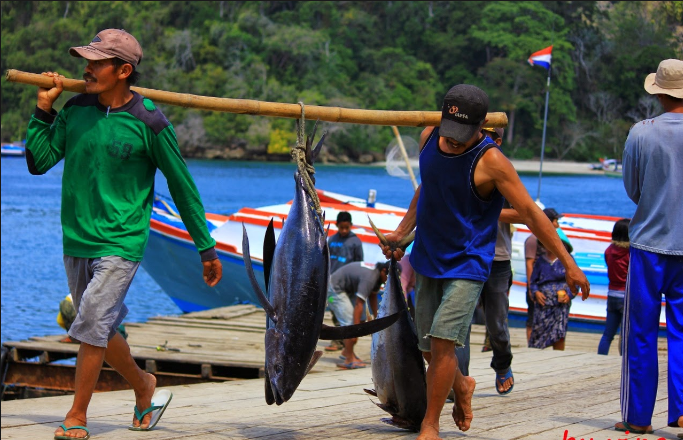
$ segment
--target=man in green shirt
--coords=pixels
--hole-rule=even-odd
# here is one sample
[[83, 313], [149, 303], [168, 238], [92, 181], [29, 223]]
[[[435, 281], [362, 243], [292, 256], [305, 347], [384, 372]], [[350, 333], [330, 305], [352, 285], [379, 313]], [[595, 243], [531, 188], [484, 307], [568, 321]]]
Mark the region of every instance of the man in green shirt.
[[222, 278], [222, 267], [215, 249], [215, 240], [209, 235], [203, 205], [195, 184], [180, 153], [173, 127], [154, 103], [129, 89], [139, 78], [137, 67], [142, 58], [142, 49], [135, 38], [124, 30], [106, 29], [97, 34], [89, 45], [70, 48], [70, 55], [87, 59], [84, 76], [86, 93], [72, 97], [58, 114], [52, 107], [63, 90], [62, 76], [55, 72], [43, 72], [55, 83], [52, 88], [39, 88], [36, 109], [28, 124], [26, 161], [31, 174], [42, 175], [64, 158], [61, 215], [65, 268], [77, 315], [69, 330], [70, 337], [81, 342], [76, 367], [76, 390], [73, 404], [63, 423], [55, 432], [55, 439], [89, 438], [87, 410], [104, 360], [121, 374], [134, 389], [136, 400], [135, 414], [130, 429], [145, 430], [153, 428], [170, 401], [171, 394], [165, 390], [155, 394], [156, 378], [140, 369], [132, 357], [127, 342], [116, 330], [128, 312], [123, 301], [142, 258], [148, 238], [156, 169], [160, 169], [167, 178], [170, 192], [185, 224], [200, 254], [205, 282], [213, 288]]

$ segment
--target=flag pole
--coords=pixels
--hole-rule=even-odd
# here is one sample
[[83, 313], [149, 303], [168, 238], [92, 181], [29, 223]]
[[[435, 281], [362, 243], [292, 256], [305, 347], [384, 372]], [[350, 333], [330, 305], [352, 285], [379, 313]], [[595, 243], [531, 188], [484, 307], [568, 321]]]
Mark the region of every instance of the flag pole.
[[540, 196], [542, 175], [542, 171], [544, 155], [546, 135], [546, 130], [548, 110], [549, 95], [549, 91], [551, 78], [551, 67], [549, 64], [548, 68], [547, 87], [546, 91], [545, 104], [544, 121], [542, 137], [542, 143], [540, 161], [539, 175], [536, 202], [540, 202]]

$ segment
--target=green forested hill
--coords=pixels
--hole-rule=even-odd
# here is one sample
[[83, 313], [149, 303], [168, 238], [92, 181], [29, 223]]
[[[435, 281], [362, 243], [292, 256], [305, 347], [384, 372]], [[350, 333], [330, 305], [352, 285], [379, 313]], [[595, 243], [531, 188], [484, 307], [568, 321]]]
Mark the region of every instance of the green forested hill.
[[[554, 45], [546, 157], [577, 160], [595, 160], [599, 157], [620, 157], [629, 127], [636, 121], [659, 114], [658, 102], [643, 91], [643, 80], [665, 58], [683, 58], [683, 2], [451, 2], [371, 2], [337, 1], [326, 2], [260, 1], [247, 2], [73, 1], [34, 2], [2, 1], [2, 70], [15, 69], [29, 72], [56, 71], [70, 78], [81, 78], [85, 61], [67, 54], [70, 46], [87, 44], [100, 29], [124, 28], [138, 38], [144, 49], [139, 86], [184, 93], [279, 102], [389, 110], [438, 110], [444, 93], [456, 83], [470, 83], [481, 87], [490, 95], [490, 110], [507, 112], [510, 124], [506, 134], [505, 152], [511, 157], [530, 158], [539, 156], [547, 70], [527, 64], [530, 53]], [[241, 150], [260, 154], [286, 152], [294, 141], [294, 120], [192, 110], [163, 105], [164, 112], [176, 128], [183, 153], [193, 156], [209, 150]], [[388, 127], [328, 123], [330, 153], [355, 159], [367, 152], [379, 157], [394, 135]], [[36, 87], [2, 81], [2, 141], [22, 140], [35, 103]], [[418, 137], [420, 128], [401, 128], [402, 134]], [[66, 91], [57, 103], [58, 110], [72, 94]]]

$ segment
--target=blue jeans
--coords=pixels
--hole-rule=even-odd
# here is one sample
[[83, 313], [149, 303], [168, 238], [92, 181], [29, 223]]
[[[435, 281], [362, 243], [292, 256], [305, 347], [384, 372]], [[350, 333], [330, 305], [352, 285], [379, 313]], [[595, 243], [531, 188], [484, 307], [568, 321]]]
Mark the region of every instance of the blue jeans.
[[[512, 274], [510, 260], [493, 262], [489, 277], [482, 289], [481, 298], [484, 311], [486, 328], [493, 351], [493, 356], [490, 367], [501, 374], [507, 373], [511, 365], [512, 357], [508, 323], [508, 315], [509, 305], [508, 294], [512, 281]], [[465, 347], [457, 347], [456, 353], [460, 370], [464, 375], [468, 375], [470, 356], [469, 341], [470, 335], [468, 330]]]
[[621, 324], [623, 318], [624, 302], [624, 298], [620, 298], [611, 296], [608, 296], [607, 303], [607, 313], [604, 333], [600, 341], [598, 348], [598, 354], [603, 355], [608, 355], [610, 346]]

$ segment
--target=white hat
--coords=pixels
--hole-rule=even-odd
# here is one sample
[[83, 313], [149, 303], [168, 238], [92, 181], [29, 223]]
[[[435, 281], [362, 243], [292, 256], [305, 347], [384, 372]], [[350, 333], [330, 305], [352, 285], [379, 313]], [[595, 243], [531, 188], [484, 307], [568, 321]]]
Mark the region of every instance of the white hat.
[[661, 61], [656, 73], [652, 73], [647, 76], [645, 80], [644, 87], [647, 92], [651, 94], [663, 94], [678, 98], [683, 98], [683, 60], [671, 59]]

